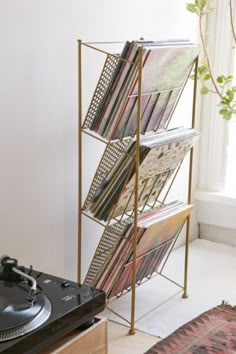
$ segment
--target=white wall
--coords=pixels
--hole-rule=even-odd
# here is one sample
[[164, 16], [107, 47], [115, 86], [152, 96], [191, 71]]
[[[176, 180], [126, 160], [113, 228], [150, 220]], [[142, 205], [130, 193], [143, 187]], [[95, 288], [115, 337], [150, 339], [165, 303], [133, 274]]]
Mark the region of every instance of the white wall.
[[[150, 0], [146, 2], [138, 0], [102, 1], [54, 0], [0, 0], [0, 95], [1, 99], [0, 112], [0, 165], [1, 169], [0, 188], [0, 254], [8, 254], [18, 258], [22, 264], [33, 264], [36, 268], [70, 278], [76, 278], [77, 250], [77, 47], [76, 39], [100, 41], [135, 39], [141, 37], [153, 39], [176, 38], [185, 37], [196, 40], [197, 26], [194, 17], [185, 10], [185, 0]], [[93, 80], [98, 74], [103, 58], [89, 57], [90, 53], [85, 55], [86, 60], [85, 67], [84, 95], [85, 109], [95, 84]], [[84, 227], [83, 252], [83, 265], [85, 270], [98, 240], [94, 225], [86, 223]], [[97, 160], [102, 148], [94, 156], [93, 141], [84, 141], [86, 158], [84, 172], [86, 189], [94, 167], [91, 161]], [[189, 101], [186, 97], [181, 113], [182, 117], [189, 111]]]

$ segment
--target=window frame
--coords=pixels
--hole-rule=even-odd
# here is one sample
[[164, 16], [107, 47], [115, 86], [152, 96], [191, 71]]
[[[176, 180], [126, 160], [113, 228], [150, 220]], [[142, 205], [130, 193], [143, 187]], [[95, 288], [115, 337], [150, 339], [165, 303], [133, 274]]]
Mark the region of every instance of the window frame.
[[[236, 228], [236, 224], [233, 222], [235, 218], [235, 213], [236, 199], [233, 200], [224, 193], [226, 173], [228, 135], [228, 122], [223, 119], [218, 113], [217, 98], [215, 94], [209, 94], [201, 99], [200, 121], [200, 130], [201, 134], [198, 161], [198, 165], [197, 190], [195, 194], [198, 210], [198, 222], [216, 226], [229, 227], [229, 218], [232, 218], [230, 225]], [[234, 53], [232, 49], [233, 45], [233, 36], [231, 36], [230, 17], [229, 5], [224, 0], [216, 0], [212, 6], [215, 10], [207, 16], [206, 23], [205, 39], [213, 69], [213, 73], [220, 75], [228, 75], [233, 72]], [[233, 8], [233, 18], [236, 18], [236, 7]], [[222, 214], [222, 206], [226, 208]], [[227, 219], [224, 215], [228, 212]], [[219, 55], [219, 53], [224, 53], [224, 55]]]

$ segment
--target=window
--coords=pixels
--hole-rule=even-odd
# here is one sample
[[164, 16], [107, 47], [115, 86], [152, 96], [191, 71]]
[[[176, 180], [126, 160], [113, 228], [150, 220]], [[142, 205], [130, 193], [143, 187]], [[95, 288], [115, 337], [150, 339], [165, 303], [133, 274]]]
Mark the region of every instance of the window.
[[[227, 157], [226, 170], [224, 192], [227, 195], [231, 197], [236, 197], [236, 117], [235, 117], [228, 122], [228, 134], [227, 153]], [[236, 86], [236, 62], [234, 57], [233, 64], [234, 82], [234, 86]]]
[[[236, 118], [230, 121], [226, 121], [218, 114], [219, 108], [215, 95], [207, 95], [201, 99], [202, 104], [200, 113], [201, 119], [200, 125], [201, 135], [199, 149], [198, 172], [198, 189], [195, 196], [197, 201], [198, 222], [202, 225], [209, 225], [205, 235], [203, 230], [200, 226], [201, 237], [207, 237], [214, 234], [218, 227], [225, 230], [222, 234], [221, 242], [226, 243], [233, 244], [232, 235], [235, 239], [235, 233], [231, 231], [236, 229], [235, 209], [236, 205]], [[236, 70], [235, 60], [232, 54], [236, 55], [231, 49], [234, 45], [230, 27], [228, 1], [223, 0], [214, 1], [214, 11], [207, 17], [206, 26], [206, 44], [211, 57], [212, 66], [215, 75], [228, 75]], [[234, 13], [232, 17], [236, 19], [236, 5], [233, 8]]]
[[[201, 138], [200, 143], [199, 166], [198, 186], [200, 190], [208, 192], [219, 193], [225, 193], [226, 189], [229, 196], [230, 186], [234, 185], [235, 177], [235, 164], [232, 160], [236, 161], [235, 132], [235, 123], [226, 121], [218, 113], [219, 109], [218, 102], [216, 95], [210, 94], [202, 98], [201, 119]], [[207, 18], [206, 27], [206, 43], [213, 70], [214, 76], [221, 75], [228, 75], [233, 72], [234, 61], [232, 48], [234, 44], [231, 34], [231, 28], [229, 18], [229, 8], [228, 3], [224, 0], [216, 0], [214, 10]], [[234, 6], [234, 12], [236, 16], [236, 6]], [[228, 154], [226, 150], [228, 143]]]
[[228, 136], [227, 157], [226, 172], [225, 181], [225, 193], [230, 196], [232, 197], [236, 197], [236, 118], [235, 118], [229, 122], [228, 131]]

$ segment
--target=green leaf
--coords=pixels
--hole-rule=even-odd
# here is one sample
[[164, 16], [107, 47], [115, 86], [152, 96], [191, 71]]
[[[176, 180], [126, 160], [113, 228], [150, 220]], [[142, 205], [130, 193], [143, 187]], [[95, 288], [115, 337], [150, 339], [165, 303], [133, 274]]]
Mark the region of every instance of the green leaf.
[[218, 77], [217, 78], [217, 82], [220, 83], [220, 84], [224, 82], [224, 76], [220, 76]]
[[234, 98], [234, 93], [235, 92], [231, 91], [227, 93], [228, 96], [228, 100], [230, 104]]
[[228, 99], [227, 98], [223, 96], [222, 99], [221, 103], [224, 104], [228, 105], [230, 103]]
[[204, 86], [200, 89], [202, 90], [200, 91], [202, 95], [206, 95], [209, 91], [208, 87]]
[[230, 120], [232, 117], [232, 112], [228, 112], [224, 114], [223, 117], [225, 120]]
[[223, 108], [221, 109], [220, 109], [219, 113], [222, 115], [226, 114], [227, 112], [228, 114], [228, 109], [227, 108]]
[[231, 75], [229, 76], [227, 76], [225, 82], [225, 83], [229, 83], [232, 82], [233, 78], [233, 76]]
[[188, 3], [186, 6], [187, 10], [198, 15], [198, 16], [200, 15], [200, 11], [198, 7], [194, 4]]
[[233, 92], [236, 92], [236, 86], [233, 86], [232, 89]]
[[202, 75], [208, 73], [208, 67], [207, 66], [203, 64], [204, 65], [199, 66], [198, 69], [199, 74]]
[[186, 6], [187, 10], [191, 12], [195, 12], [196, 6], [196, 5], [191, 3], [187, 3]]
[[195, 4], [201, 9], [206, 6], [206, 0], [195, 0]]
[[208, 80], [212, 77], [210, 75], [208, 72], [203, 78], [203, 80], [207, 81]]

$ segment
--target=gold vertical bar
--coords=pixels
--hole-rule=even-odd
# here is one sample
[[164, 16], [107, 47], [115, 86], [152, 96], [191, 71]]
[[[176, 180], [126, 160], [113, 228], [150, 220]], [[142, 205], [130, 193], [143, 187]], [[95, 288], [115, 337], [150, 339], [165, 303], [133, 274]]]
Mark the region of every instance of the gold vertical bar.
[[[189, 251], [190, 229], [190, 216], [188, 216], [187, 220], [186, 229], [186, 234], [185, 251], [185, 255], [184, 276], [184, 289], [183, 298], [188, 298], [187, 287], [188, 289], [188, 267]], [[197, 57], [195, 64], [195, 74], [194, 83], [193, 96], [192, 117], [192, 128], [195, 128], [196, 114], [196, 107], [197, 85], [197, 77], [198, 63], [198, 59]], [[192, 186], [192, 181], [193, 159], [193, 148], [192, 146], [190, 153], [189, 173], [188, 194], [188, 204], [191, 204]]]
[[82, 230], [82, 41], [78, 39], [78, 251], [77, 258], [78, 256], [77, 274], [78, 282], [81, 283], [81, 262]]
[[132, 282], [131, 305], [131, 326], [129, 332], [130, 336], [135, 334], [134, 324], [135, 322], [135, 303], [136, 297], [135, 299], [136, 283], [136, 259], [137, 249], [138, 227], [138, 196], [139, 198], [138, 191], [139, 174], [140, 152], [140, 136], [141, 114], [141, 104], [142, 82], [142, 69], [143, 49], [141, 46], [139, 49], [139, 56], [138, 79], [138, 88], [137, 115], [136, 138], [136, 154], [135, 177], [135, 200], [134, 227], [133, 250], [133, 257], [132, 278]]

